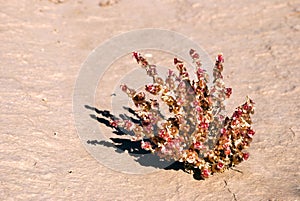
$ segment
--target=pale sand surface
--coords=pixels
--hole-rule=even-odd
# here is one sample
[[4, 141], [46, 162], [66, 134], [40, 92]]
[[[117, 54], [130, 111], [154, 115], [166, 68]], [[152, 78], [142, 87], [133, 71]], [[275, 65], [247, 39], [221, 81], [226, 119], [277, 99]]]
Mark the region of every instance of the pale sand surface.
[[[98, 1], [88, 0], [76, 1], [66, 0], [59, 4], [45, 0], [0, 0], [0, 6], [0, 64], [0, 112], [0, 128], [1, 132], [0, 151], [0, 200], [300, 200], [300, 184], [299, 165], [300, 105], [299, 101], [300, 85], [300, 56], [300, 2], [295, 0], [245, 1], [176, 1], [172, 0], [154, 1], [123, 0], [106, 7], [99, 7]], [[215, 175], [204, 181], [194, 180], [192, 176], [181, 171], [169, 170], [160, 170], [150, 174], [134, 175], [117, 172], [105, 167], [98, 162], [86, 151], [78, 137], [72, 116], [72, 97], [74, 85], [82, 63], [91, 51], [103, 42], [118, 34], [141, 28], [161, 28], [175, 31], [188, 36], [204, 48], [212, 58], [220, 51], [224, 53], [226, 60], [224, 73], [227, 85], [233, 87], [233, 95], [227, 106], [231, 109], [244, 101], [246, 95], [250, 95], [256, 103], [256, 113], [253, 118], [256, 135], [249, 150], [251, 155], [248, 161], [244, 162], [237, 167], [242, 173], [231, 170]]]

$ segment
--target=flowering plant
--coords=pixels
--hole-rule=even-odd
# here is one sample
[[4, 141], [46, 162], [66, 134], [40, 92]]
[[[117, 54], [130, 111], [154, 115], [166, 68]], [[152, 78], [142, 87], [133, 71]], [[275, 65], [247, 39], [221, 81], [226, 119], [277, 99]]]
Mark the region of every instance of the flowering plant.
[[[222, 73], [224, 60], [222, 53], [217, 56], [213, 72], [213, 84], [209, 89], [208, 84], [208, 74], [201, 66], [199, 55], [195, 50], [189, 50], [195, 66], [195, 72], [197, 80], [190, 80], [188, 72], [183, 62], [176, 58], [174, 59], [174, 63], [179, 73], [169, 70], [167, 78], [165, 80], [160, 77], [157, 72], [156, 66], [151, 64], [138, 52], [133, 52], [133, 56], [137, 62], [146, 70], [147, 75], [153, 78], [153, 82], [145, 86], [145, 91], [138, 92], [125, 84], [121, 84], [121, 88], [132, 100], [137, 109], [135, 111], [141, 123], [134, 123], [129, 120], [110, 120], [111, 125], [117, 128], [121, 127], [134, 133], [132, 140], [141, 140], [141, 147], [146, 150], [150, 151], [167, 160], [172, 159], [184, 163], [185, 170], [190, 171], [199, 172], [202, 178], [206, 178], [214, 173], [223, 171], [238, 164], [243, 161], [248, 159], [250, 153], [244, 152], [249, 146], [255, 133], [251, 126], [251, 120], [250, 115], [254, 113], [254, 103], [248, 96], [245, 103], [236, 108], [232, 116], [229, 117], [225, 115], [225, 108], [224, 101], [229, 98], [232, 92], [232, 88], [226, 88], [223, 79]], [[162, 114], [162, 104], [167, 105], [168, 110], [167, 114]], [[149, 98], [149, 96], [156, 97], [160, 99]]]

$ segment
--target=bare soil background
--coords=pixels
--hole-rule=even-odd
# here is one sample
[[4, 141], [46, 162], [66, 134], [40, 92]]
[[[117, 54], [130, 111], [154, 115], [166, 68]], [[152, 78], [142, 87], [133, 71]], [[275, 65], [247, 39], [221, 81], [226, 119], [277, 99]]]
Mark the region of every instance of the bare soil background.
[[[299, 122], [300, 114], [299, 94], [300, 90], [300, 56], [300, 2], [295, 0], [245, 1], [211, 1], [177, 1], [173, 0], [151, 1], [125, 0], [102, 2], [91, 0], [67, 0], [63, 1], [35, 0], [0, 0], [0, 73], [0, 128], [1, 132], [0, 151], [0, 200], [300, 200], [299, 142], [300, 128]], [[213, 59], [218, 52], [223, 52], [225, 56], [225, 69], [224, 74], [227, 85], [233, 87], [233, 94], [227, 106], [231, 109], [243, 102], [248, 94], [256, 103], [256, 113], [253, 117], [256, 134], [250, 149], [251, 158], [237, 167], [242, 173], [230, 170], [222, 174], [217, 174], [204, 181], [198, 181], [182, 171], [168, 170], [160, 170], [152, 174], [134, 175], [117, 172], [103, 166], [87, 153], [78, 137], [72, 115], [72, 100], [73, 88], [82, 63], [91, 51], [101, 43], [118, 34], [141, 28], [161, 28], [175, 31], [184, 34], [202, 46]]]

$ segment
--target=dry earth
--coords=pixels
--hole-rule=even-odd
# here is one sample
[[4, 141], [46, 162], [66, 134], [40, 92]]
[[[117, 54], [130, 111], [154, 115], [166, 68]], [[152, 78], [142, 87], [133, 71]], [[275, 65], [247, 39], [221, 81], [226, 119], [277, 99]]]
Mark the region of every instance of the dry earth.
[[[177, 1], [173, 0], [151, 1], [125, 0], [102, 2], [90, 0], [67, 0], [63, 1], [35, 0], [0, 0], [0, 39], [1, 43], [0, 66], [1, 117], [0, 124], [1, 135], [0, 148], [0, 200], [300, 200], [299, 147], [300, 125], [298, 121], [300, 114], [299, 94], [300, 90], [300, 56], [300, 4], [298, 0], [242, 1], [227, 0], [215, 1]], [[222, 174], [215, 175], [204, 181], [194, 180], [192, 176], [181, 171], [169, 170], [162, 170], [149, 174], [132, 175], [111, 170], [95, 160], [85, 149], [77, 135], [72, 112], [72, 99], [73, 89], [82, 63], [92, 50], [103, 42], [118, 34], [141, 28], [161, 28], [176, 31], [189, 37], [202, 46], [212, 58], [219, 52], [223, 52], [226, 58], [225, 76], [227, 85], [234, 88], [229, 109], [243, 102], [246, 95], [250, 95], [256, 102], [256, 113], [254, 117], [255, 138], [250, 149], [251, 158], [237, 167], [242, 173], [230, 170]]]

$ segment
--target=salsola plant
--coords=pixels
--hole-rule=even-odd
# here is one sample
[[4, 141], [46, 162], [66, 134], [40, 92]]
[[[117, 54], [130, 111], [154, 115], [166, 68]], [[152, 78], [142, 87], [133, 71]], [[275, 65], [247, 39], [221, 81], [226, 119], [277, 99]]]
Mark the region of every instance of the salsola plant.
[[[223, 79], [222, 73], [224, 60], [222, 54], [217, 55], [213, 73], [212, 87], [208, 87], [209, 77], [207, 73], [203, 68], [198, 53], [194, 50], [190, 50], [190, 55], [193, 60], [195, 70], [196, 80], [190, 80], [189, 74], [182, 60], [175, 58], [173, 63], [178, 71], [177, 73], [169, 69], [166, 79], [161, 78], [157, 72], [156, 66], [151, 64], [138, 52], [133, 52], [133, 56], [137, 62], [146, 70], [147, 75], [153, 78], [153, 82], [146, 85], [143, 91], [137, 91], [129, 87], [125, 84], [121, 84], [121, 89], [131, 98], [136, 108], [135, 112], [140, 120], [140, 123], [134, 123], [129, 120], [111, 120], [111, 125], [125, 129], [134, 133], [132, 140], [141, 140], [141, 147], [167, 160], [174, 160], [184, 163], [185, 170], [189, 171], [198, 171], [202, 178], [206, 178], [214, 173], [223, 171], [238, 164], [243, 161], [248, 159], [249, 155], [245, 150], [249, 147], [252, 138], [255, 133], [251, 126], [251, 120], [250, 115], [254, 113], [254, 103], [248, 96], [245, 103], [236, 108], [232, 116], [226, 116], [224, 101], [229, 98], [232, 92], [232, 88], [226, 88]], [[168, 109], [168, 114], [162, 114], [162, 104], [166, 105]]]

